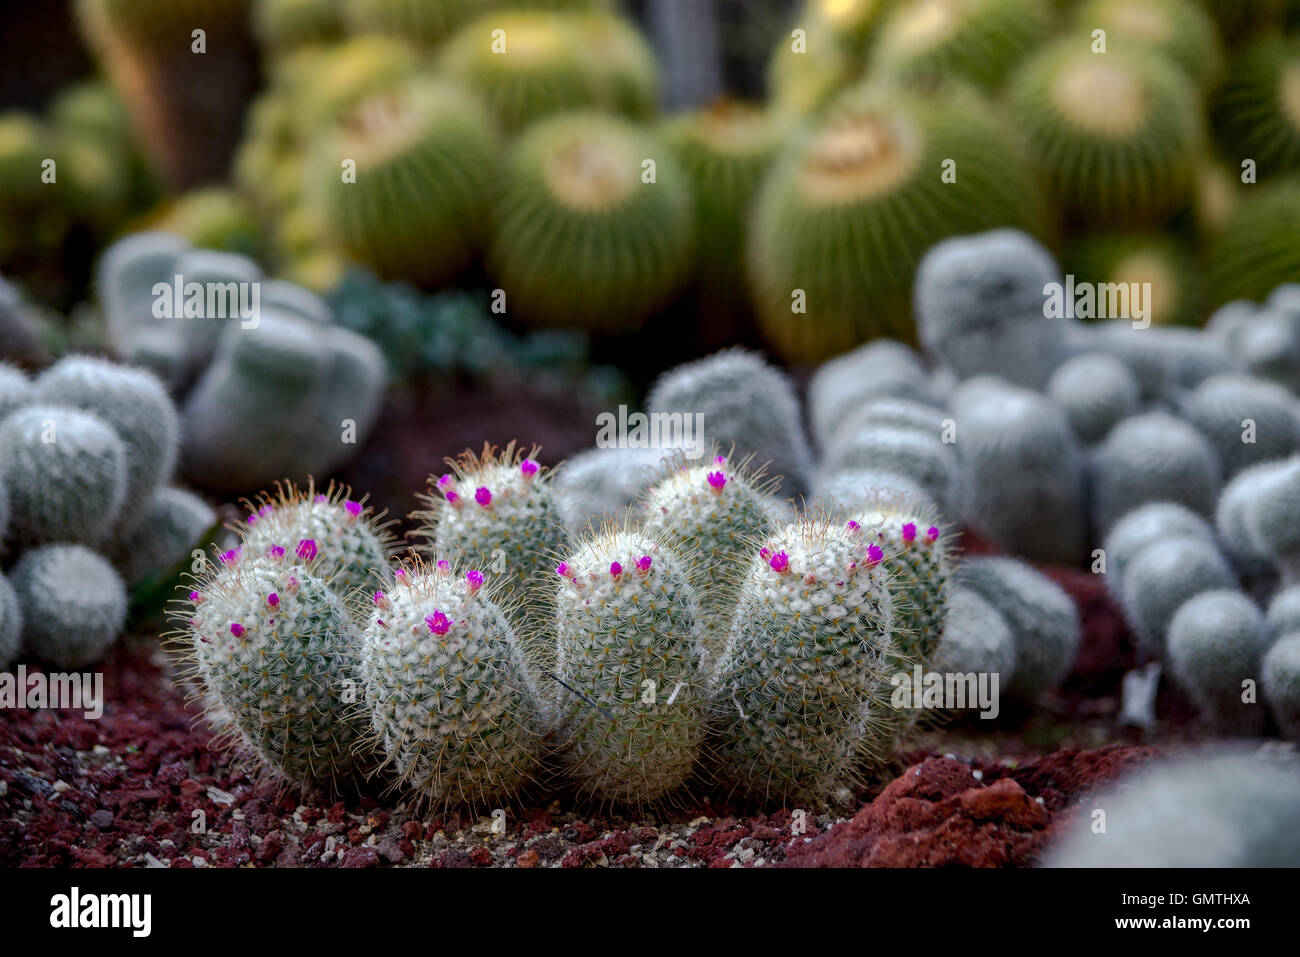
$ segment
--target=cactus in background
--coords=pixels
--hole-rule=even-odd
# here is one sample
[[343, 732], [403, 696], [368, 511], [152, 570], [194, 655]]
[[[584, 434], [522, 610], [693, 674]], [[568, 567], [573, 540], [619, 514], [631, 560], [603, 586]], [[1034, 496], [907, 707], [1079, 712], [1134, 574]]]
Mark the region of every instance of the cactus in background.
[[863, 755], [885, 751], [894, 721], [876, 714], [889, 678], [895, 610], [882, 564], [884, 552], [859, 529], [816, 514], [778, 532], [750, 562], [737, 605], [733, 627], [713, 675], [715, 721], [718, 731], [716, 757], [726, 783], [756, 797], [784, 800], [821, 799], [852, 778]]
[[342, 33], [342, 0], [254, 0], [253, 17], [253, 30], [262, 46], [280, 54], [311, 44], [336, 41]]
[[1300, 632], [1300, 587], [1294, 587], [1279, 589], [1269, 603], [1266, 618], [1266, 623], [1270, 632], [1275, 638], [1295, 632]]
[[579, 454], [558, 471], [554, 484], [563, 521], [570, 534], [576, 536], [586, 529], [596, 529], [606, 522], [619, 522], [624, 514], [656, 481], [664, 458], [671, 453], [665, 449], [615, 448], [598, 448]]
[[808, 411], [812, 437], [820, 449], [828, 450], [845, 419], [857, 408], [875, 398], [894, 397], [926, 404], [933, 400], [922, 358], [910, 347], [892, 340], [881, 338], [821, 364], [810, 380], [808, 388]]
[[468, 450], [457, 459], [447, 459], [451, 472], [428, 479], [428, 494], [419, 497], [426, 509], [412, 516], [422, 521], [415, 534], [425, 541], [418, 548], [428, 556], [445, 555], [463, 564], [488, 571], [501, 584], [494, 600], [518, 628], [540, 629], [551, 591], [549, 573], [558, 555], [566, 551], [568, 540], [552, 472], [537, 463], [538, 446], [525, 453], [512, 442], [501, 451], [486, 444], [479, 456]]
[[1049, 36], [1054, 16], [1048, 5], [1031, 0], [967, 0], [956, 4], [940, 0], [906, 0], [890, 9], [880, 27], [872, 53], [872, 68], [884, 77], [910, 84], [956, 77], [989, 88], [997, 88], [1017, 62]]
[[279, 483], [274, 494], [264, 493], [246, 503], [249, 514], [239, 531], [241, 552], [250, 556], [292, 554], [303, 560], [312, 560], [314, 574], [329, 582], [333, 590], [346, 599], [361, 591], [369, 593], [376, 583], [375, 576], [385, 567], [394, 548], [387, 526], [365, 499], [353, 500], [349, 488], [332, 484], [319, 493], [313, 482], [301, 489], [290, 483]]
[[1137, 414], [1141, 404], [1140, 387], [1128, 366], [1114, 356], [1099, 352], [1086, 352], [1068, 359], [1058, 367], [1045, 387], [1046, 394], [1063, 410], [1076, 436], [1086, 445], [1093, 445], [1103, 440], [1113, 427], [1123, 420]]
[[1152, 57], [1144, 47], [1111, 39], [1104, 56], [1093, 53], [1090, 35], [1081, 31], [1051, 43], [1017, 68], [1007, 87], [1010, 108], [1028, 142], [1030, 158], [1053, 200], [1070, 216], [1106, 227], [1160, 222], [1187, 200], [1192, 184], [1192, 161], [1204, 139], [1196, 86], [1176, 65], [1161, 57]]
[[31, 381], [21, 369], [0, 360], [0, 421], [19, 408], [31, 402], [33, 390]]
[[1295, 519], [1300, 513], [1300, 456], [1292, 456], [1264, 472], [1258, 481], [1250, 483], [1251, 497], [1240, 501], [1242, 507], [1237, 528], [1242, 529], [1258, 553], [1267, 558], [1275, 565], [1286, 587], [1300, 583], [1300, 526]]
[[[1107, 284], [1129, 284], [1124, 288], [1133, 289], [1135, 284], [1144, 284], [1142, 305], [1146, 319], [1155, 326], [1197, 325], [1203, 317], [1201, 310], [1203, 293], [1200, 274], [1192, 250], [1183, 242], [1167, 233], [1152, 231], [1148, 232], [1102, 232], [1083, 236], [1070, 244], [1063, 256], [1065, 271], [1075, 277], [1076, 284], [1093, 283], [1098, 293], [1098, 310]], [[1129, 306], [1133, 318], [1137, 318], [1136, 303]]]
[[189, 598], [173, 611], [176, 619], [175, 647], [186, 657], [191, 677], [201, 680], [209, 700], [225, 709], [232, 724], [222, 733], [244, 744], [257, 758], [296, 786], [332, 785], [354, 773], [363, 757], [358, 747], [368, 724], [360, 704], [360, 682], [355, 670], [361, 647], [359, 631], [343, 599], [335, 592], [307, 552], [265, 556], [228, 556], [224, 563], [209, 563], [209, 570], [196, 581]]
[[98, 554], [81, 545], [53, 544], [27, 549], [9, 572], [9, 580], [21, 611], [24, 649], [36, 658], [63, 669], [81, 668], [102, 658], [120, 633], [126, 617], [127, 597], [122, 580], [110, 564]]
[[765, 362], [759, 355], [736, 347], [677, 367], [663, 374], [653, 386], [646, 401], [650, 412], [702, 416], [704, 435], [695, 437], [732, 450], [742, 458], [752, 454], [754, 463], [781, 481], [779, 490], [784, 497], [806, 494], [812, 469], [812, 455], [803, 428], [801, 406], [793, 387], [783, 372]]
[[0, 574], [0, 671], [6, 671], [18, 656], [22, 647], [23, 625], [23, 613], [17, 595], [5, 574]]
[[1158, 501], [1139, 506], [1126, 513], [1110, 530], [1104, 541], [1107, 581], [1115, 598], [1119, 600], [1127, 569], [1144, 548], [1158, 541], [1186, 538], [1199, 541], [1212, 549], [1216, 542], [1214, 530], [1204, 517], [1177, 503]]
[[1276, 577], [1272, 560], [1251, 530], [1252, 523], [1251, 514], [1254, 504], [1275, 477], [1281, 474], [1285, 462], [1270, 460], [1242, 470], [1225, 486], [1220, 496], [1214, 517], [1218, 534], [1223, 547], [1235, 567], [1248, 580], [1270, 582]]
[[900, 472], [868, 469], [848, 469], [841, 471], [819, 475], [814, 483], [812, 503], [834, 513], [847, 515], [860, 509], [863, 503], [879, 492], [886, 490], [908, 496], [912, 501], [932, 503], [932, 499], [921, 486]]
[[1212, 515], [1220, 488], [1221, 467], [1214, 449], [1205, 437], [1194, 427], [1166, 413], [1150, 412], [1127, 419], [1115, 427], [1093, 453], [1091, 468], [1094, 525], [1105, 534], [1126, 511], [1149, 501], [1174, 501], [1204, 515]]
[[845, 416], [833, 439], [841, 435], [848, 435], [871, 426], [882, 426], [892, 428], [902, 428], [940, 437], [944, 435], [945, 425], [949, 418], [947, 411], [937, 406], [900, 398], [880, 397], [865, 399], [862, 404]]
[[[442, 285], [468, 265], [485, 240], [499, 151], [495, 129], [485, 109], [463, 90], [438, 80], [422, 77], [376, 91], [340, 119], [317, 143], [310, 184], [313, 206], [323, 209], [327, 233], [353, 259], [371, 265], [381, 276], [406, 278], [430, 286]], [[340, 174], [340, 162], [354, 161], [356, 178], [345, 180]]]
[[568, 17], [582, 52], [581, 60], [587, 64], [600, 91], [600, 104], [605, 108], [635, 118], [648, 118], [657, 111], [659, 100], [660, 72], [654, 49], [643, 35], [635, 22], [600, 7], [603, 0], [579, 0], [576, 6], [591, 6], [590, 10], [576, 10]]
[[1015, 637], [1008, 623], [993, 605], [969, 588], [957, 586], [950, 590], [939, 649], [931, 667], [933, 671], [946, 674], [998, 675], [998, 688], [1005, 688], [1014, 681], [1017, 661]]
[[1074, 9], [1074, 24], [1083, 32], [1104, 28], [1108, 37], [1160, 53], [1168, 57], [1203, 88], [1211, 88], [1219, 78], [1224, 66], [1224, 52], [1213, 18], [1194, 0], [1090, 0]]
[[1276, 721], [1284, 736], [1293, 742], [1300, 742], [1300, 632], [1293, 631], [1283, 635], [1275, 641], [1264, 656], [1261, 673], [1264, 694]]
[[841, 435], [836, 443], [829, 448], [822, 464], [825, 480], [839, 472], [871, 469], [897, 473], [920, 485], [927, 496], [937, 504], [945, 517], [954, 518], [963, 514], [966, 495], [965, 483], [956, 452], [936, 435], [912, 428], [868, 424], [849, 435]]
[[1300, 864], [1300, 767], [1293, 758], [1254, 753], [1225, 751], [1166, 759], [1123, 779], [1118, 786], [1100, 794], [1090, 803], [1107, 811], [1108, 831], [1100, 835], [1091, 829], [1091, 818], [1085, 815], [1050, 848], [1045, 862], [1048, 867], [1215, 867], [1294, 867]]
[[[476, 17], [479, 11], [493, 5], [478, 0], [350, 0], [337, 0], [350, 33], [374, 32], [401, 39], [427, 49], [435, 48], [466, 23]], [[488, 28], [480, 32], [485, 44], [490, 40]]]
[[1165, 652], [1170, 625], [1180, 608], [1190, 599], [1204, 592], [1236, 589], [1238, 584], [1233, 571], [1215, 543], [1172, 530], [1167, 537], [1162, 536], [1139, 550], [1126, 563], [1122, 578], [1107, 581], [1112, 594], [1118, 598], [1126, 619], [1136, 635], [1139, 653], [1160, 658]]
[[107, 535], [120, 515], [126, 493], [127, 455], [123, 443], [110, 426], [98, 417], [75, 409], [33, 404], [15, 411], [0, 423], [0, 472], [9, 492], [13, 524], [11, 535], [21, 547], [53, 541], [94, 542]]
[[833, 29], [817, 18], [795, 22], [794, 27], [804, 31], [802, 49], [797, 50], [791, 32], [781, 33], [768, 60], [765, 72], [765, 84], [774, 109], [796, 118], [818, 113], [834, 95], [859, 72], [859, 67], [838, 42]]
[[1089, 327], [1088, 349], [1109, 354], [1123, 361], [1130, 369], [1142, 390], [1143, 398], [1149, 400], [1176, 400], [1184, 392], [1194, 388], [1210, 376], [1232, 371], [1232, 362], [1218, 343], [1198, 330], [1174, 327], [1159, 327], [1135, 328], [1130, 320], [1112, 320]]
[[773, 481], [764, 481], [761, 468], [751, 473], [746, 459], [735, 461], [721, 454], [702, 464], [693, 465], [680, 455], [667, 469], [667, 474], [648, 491], [641, 505], [643, 534], [678, 554], [690, 570], [692, 579], [700, 588], [700, 616], [707, 652], [716, 653], [730, 624], [743, 567], [753, 553], [753, 542], [770, 538], [784, 518], [780, 505], [771, 495]]
[[1247, 596], [1237, 590], [1211, 590], [1192, 597], [1180, 607], [1169, 624], [1166, 651], [1171, 675], [1219, 729], [1241, 733], [1258, 733], [1265, 724], [1265, 709], [1260, 701], [1243, 702], [1243, 682], [1258, 680], [1262, 658], [1270, 643], [1263, 615]]
[[1300, 248], [1294, 242], [1294, 224], [1300, 216], [1300, 177], [1293, 175], [1262, 184], [1257, 191], [1252, 191], [1229, 220], [1220, 236], [1209, 252], [1211, 290], [1217, 303], [1241, 299], [1261, 300], [1280, 284], [1300, 282]]
[[1071, 598], [1051, 580], [1025, 563], [1002, 557], [976, 557], [967, 561], [956, 575], [956, 585], [973, 591], [996, 609], [1009, 627], [1014, 638], [1016, 664], [1013, 677], [1001, 685], [1001, 690], [1009, 695], [1028, 700], [1059, 685], [1068, 673], [1079, 644], [1081, 627], [1079, 614]]
[[174, 576], [191, 551], [217, 523], [216, 513], [207, 503], [193, 493], [174, 487], [157, 489], [133, 521], [112, 545], [109, 556], [129, 587]]
[[599, 799], [635, 805], [660, 799], [684, 782], [696, 764], [704, 734], [706, 693], [699, 602], [686, 567], [680, 558], [642, 533], [608, 527], [579, 545], [554, 571], [560, 580], [556, 589], [554, 630], [557, 642], [557, 675], [563, 683], [558, 711], [566, 742], [568, 771], [581, 790]]
[[996, 374], [1015, 384], [1040, 390], [1068, 354], [1067, 319], [1046, 316], [1046, 285], [1062, 282], [1061, 272], [1051, 254], [1035, 238], [1016, 230], [1002, 229], [938, 242], [925, 253], [917, 270], [914, 293], [918, 335], [928, 353], [962, 379], [985, 373]]
[[1262, 461], [1283, 458], [1297, 451], [1300, 446], [1300, 415], [1295, 397], [1281, 386], [1251, 377], [1237, 374], [1217, 375], [1206, 380], [1182, 402], [1179, 413], [1209, 439], [1222, 463], [1225, 478], [1230, 478], [1249, 466]]
[[492, 599], [493, 588], [484, 586], [484, 573], [471, 568], [460, 577], [443, 561], [436, 567], [419, 564], [390, 579], [369, 599], [359, 669], [374, 737], [401, 782], [429, 804], [477, 804], [508, 797], [529, 779], [538, 762], [543, 728], [538, 694], [524, 664], [524, 654], [509, 621]]
[[818, 26], [828, 31], [837, 48], [856, 59], [864, 59], [871, 41], [877, 34], [892, 0], [810, 0], [805, 5], [798, 25], [803, 27]]
[[124, 498], [116, 520], [129, 523], [144, 509], [158, 487], [170, 477], [176, 465], [179, 436], [177, 412], [162, 383], [151, 372], [88, 356], [68, 356], [50, 367], [34, 383], [34, 398], [37, 403], [75, 408], [95, 415], [115, 431], [125, 452], [125, 475]]
[[960, 385], [951, 400], [957, 427], [956, 447], [968, 484], [967, 520], [1003, 549], [1042, 562], [1073, 564], [1082, 559], [1087, 543], [1083, 457], [1066, 416], [1056, 404], [1038, 393], [983, 375]]
[[[867, 85], [838, 97], [824, 120], [798, 133], [763, 182], [755, 201], [754, 220], [747, 252], [747, 268], [754, 305], [768, 343], [788, 362], [823, 361], [880, 334], [912, 339], [912, 279], [923, 254], [937, 239], [1002, 225], [1035, 228], [1044, 216], [1039, 198], [992, 105], [968, 90], [941, 91], [931, 96], [899, 95]], [[952, 182], [944, 182], [941, 173], [950, 160], [962, 171]]]
[[[622, 332], [636, 328], [668, 301], [689, 274], [694, 240], [694, 209], [689, 177], [659, 138], [619, 118], [595, 113], [573, 113], [537, 122], [515, 143], [503, 178], [487, 260], [490, 272], [506, 291], [508, 310], [528, 322]], [[654, 161], [654, 181], [642, 181], [648, 174], [647, 161]]]
[[1300, 172], [1300, 79], [1300, 38], [1269, 35], [1247, 47], [1233, 61], [1227, 79], [1214, 98], [1213, 113], [1217, 133], [1227, 156], [1252, 158], [1256, 162], [1261, 176], [1271, 178], [1280, 174]]

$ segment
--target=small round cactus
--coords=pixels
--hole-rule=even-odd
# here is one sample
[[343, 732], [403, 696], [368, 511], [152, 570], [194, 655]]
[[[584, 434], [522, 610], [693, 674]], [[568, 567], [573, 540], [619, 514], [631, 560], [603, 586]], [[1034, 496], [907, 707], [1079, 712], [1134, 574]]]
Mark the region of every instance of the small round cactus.
[[31, 402], [33, 391], [32, 383], [21, 369], [0, 360], [0, 422], [11, 412]]
[[1241, 574], [1249, 579], [1268, 581], [1277, 573], [1266, 547], [1253, 532], [1254, 522], [1252, 515], [1255, 504], [1276, 479], [1281, 476], [1285, 467], [1285, 461], [1271, 461], [1260, 463], [1242, 470], [1226, 484], [1220, 496], [1215, 513], [1215, 523], [1219, 538], [1225, 551]]
[[812, 377], [808, 387], [808, 410], [812, 436], [820, 449], [828, 449], [847, 416], [867, 402], [883, 397], [894, 397], [927, 404], [932, 398], [927, 378], [928, 372], [920, 356], [908, 346], [894, 340], [879, 339], [823, 363]]
[[1072, 428], [1081, 441], [1090, 445], [1098, 443], [1121, 421], [1138, 413], [1141, 401], [1140, 387], [1129, 368], [1118, 358], [1104, 353], [1083, 353], [1067, 360], [1058, 367], [1046, 385], [1046, 393], [1063, 409]]
[[642, 533], [608, 527], [582, 543], [553, 570], [556, 581], [554, 631], [557, 643], [560, 702], [557, 711], [565, 739], [568, 772], [582, 791], [596, 798], [633, 806], [659, 800], [683, 783], [696, 765], [704, 735], [706, 694], [699, 602], [683, 560]]
[[951, 399], [957, 428], [956, 448], [964, 470], [968, 487], [967, 520], [1003, 549], [1039, 561], [1073, 564], [1080, 560], [1086, 546], [1084, 459], [1066, 416], [1058, 406], [1040, 394], [991, 377], [979, 376], [960, 385]]
[[1300, 743], [1300, 632], [1291, 631], [1278, 638], [1264, 656], [1261, 672], [1264, 694], [1280, 730], [1290, 741]]
[[759, 798], [819, 801], [855, 777], [862, 756], [887, 752], [895, 723], [891, 716], [875, 714], [886, 694], [893, 647], [894, 606], [883, 567], [884, 550], [859, 530], [837, 519], [814, 515], [785, 527], [751, 558], [741, 590], [731, 635], [714, 671], [714, 706], [718, 740], [715, 753], [722, 777], [733, 787]]
[[347, 605], [316, 569], [314, 558], [290, 552], [282, 555], [225, 557], [212, 573], [202, 577], [174, 614], [180, 627], [175, 638], [211, 701], [223, 708], [232, 720], [228, 732], [253, 752], [261, 762], [295, 785], [332, 787], [358, 769], [359, 747], [367, 727], [356, 666], [360, 656], [360, 634]]
[[567, 549], [567, 535], [550, 470], [538, 465], [538, 447], [526, 453], [511, 443], [502, 451], [486, 445], [480, 455], [467, 451], [457, 460], [448, 460], [451, 471], [429, 479], [429, 493], [420, 498], [428, 510], [416, 514], [423, 521], [417, 532], [428, 543], [421, 547], [429, 556], [438, 553], [489, 572], [502, 582], [496, 601], [517, 626], [541, 626], [551, 590], [548, 575], [557, 557]]
[[780, 491], [783, 496], [798, 496], [807, 492], [813, 459], [803, 427], [802, 412], [797, 396], [787, 377], [756, 354], [739, 348], [722, 351], [703, 359], [678, 366], [663, 375], [652, 388], [646, 403], [651, 412], [701, 416], [706, 439], [743, 457], [753, 454], [753, 462], [781, 480]]
[[17, 658], [22, 648], [23, 628], [23, 614], [18, 597], [8, 579], [0, 573], [0, 671], [6, 671]]
[[1266, 623], [1270, 632], [1275, 638], [1287, 634], [1300, 631], [1300, 587], [1293, 586], [1279, 590], [1272, 598], [1266, 612]]
[[937, 435], [915, 429], [877, 425], [867, 425], [851, 434], [842, 436], [828, 451], [822, 466], [827, 474], [867, 468], [900, 473], [921, 486], [927, 495], [937, 503], [946, 518], [962, 515], [965, 489], [957, 453]]
[[1250, 465], [1266, 460], [1282, 458], [1295, 452], [1300, 445], [1300, 409], [1294, 396], [1280, 385], [1240, 374], [1226, 374], [1208, 378], [1181, 403], [1180, 413], [1212, 443], [1223, 465], [1225, 478], [1229, 478]]
[[127, 597], [122, 580], [106, 559], [82, 545], [52, 544], [26, 550], [8, 574], [21, 611], [25, 650], [34, 657], [63, 669], [75, 669], [94, 663], [103, 657], [121, 632], [126, 617]]
[[11, 534], [21, 546], [53, 541], [94, 542], [109, 532], [120, 513], [126, 495], [127, 454], [116, 432], [96, 415], [60, 406], [34, 405], [19, 409], [0, 423], [0, 470], [9, 492], [13, 524]]
[[817, 476], [814, 486], [812, 503], [828, 511], [848, 514], [859, 509], [863, 502], [882, 491], [889, 490], [908, 496], [914, 501], [930, 503], [932, 499], [921, 486], [900, 472], [872, 469], [849, 469]]
[[958, 573], [957, 584], [974, 592], [994, 607], [1009, 626], [1014, 637], [1016, 665], [1013, 678], [1002, 687], [1005, 693], [1026, 700], [1057, 686], [1068, 673], [1080, 640], [1081, 625], [1078, 611], [1070, 597], [1050, 579], [1025, 563], [1002, 557], [980, 557], [969, 560]]
[[1192, 389], [1211, 376], [1231, 371], [1232, 361], [1216, 341], [1195, 329], [1152, 326], [1135, 329], [1131, 320], [1115, 319], [1089, 326], [1088, 349], [1111, 354], [1128, 365], [1147, 400], [1176, 399], [1185, 391]]
[[1255, 700], [1243, 701], [1243, 682], [1259, 680], [1261, 661], [1270, 641], [1263, 616], [1255, 604], [1242, 592], [1228, 589], [1207, 591], [1192, 597], [1180, 607], [1169, 625], [1166, 652], [1171, 675], [1219, 729], [1255, 734], [1265, 726], [1264, 704]]
[[570, 535], [577, 535], [585, 529], [598, 527], [605, 521], [617, 522], [658, 477], [662, 462], [669, 452], [664, 449], [599, 447], [582, 453], [570, 460], [557, 472], [554, 482], [560, 510]]
[[1111, 529], [1104, 542], [1107, 581], [1113, 584], [1113, 593], [1118, 601], [1127, 570], [1135, 557], [1147, 546], [1158, 541], [1182, 538], [1196, 539], [1212, 547], [1216, 542], [1214, 530], [1205, 518], [1182, 505], [1172, 502], [1152, 502], [1137, 507], [1126, 513]]
[[1128, 43], [1145, 45], [1147, 49], [1170, 58], [1201, 86], [1207, 88], [1217, 80], [1224, 64], [1224, 54], [1215, 23], [1203, 6], [1193, 0], [1089, 0], [1074, 9], [1074, 23], [1084, 30], [1104, 29], [1107, 35]]
[[171, 477], [177, 457], [179, 427], [177, 413], [163, 385], [152, 373], [94, 357], [72, 356], [58, 361], [35, 381], [35, 398], [38, 403], [76, 408], [97, 416], [114, 429], [125, 450], [125, 495], [118, 521], [131, 521], [146, 505], [157, 488]]
[[1091, 465], [1094, 523], [1099, 531], [1107, 532], [1125, 512], [1148, 501], [1174, 501], [1204, 515], [1212, 515], [1220, 488], [1220, 463], [1212, 445], [1196, 428], [1166, 413], [1151, 412], [1127, 419], [1116, 426], [1094, 452]]
[[1289, 586], [1300, 582], [1300, 524], [1295, 519], [1300, 513], [1300, 456], [1294, 456], [1284, 460], [1261, 481], [1252, 485], [1253, 500], [1246, 502], [1242, 522], [1245, 531], [1255, 548], [1275, 564], [1285, 584]]
[[1182, 605], [1194, 596], [1206, 591], [1235, 589], [1238, 585], [1234, 573], [1215, 543], [1196, 537], [1174, 534], [1167, 538], [1162, 537], [1141, 549], [1128, 561], [1118, 585], [1120, 601], [1126, 618], [1137, 637], [1139, 651], [1147, 655], [1161, 656], [1166, 647], [1169, 626]]
[[999, 690], [1013, 683], [1017, 663], [1015, 637], [1009, 625], [993, 605], [969, 588], [957, 586], [950, 590], [941, 643], [936, 657], [931, 666], [934, 671], [951, 674], [997, 674]]
[[130, 526], [118, 535], [109, 555], [129, 587], [175, 573], [188, 554], [217, 523], [216, 512], [196, 494], [174, 487], [166, 487], [157, 490]]
[[418, 564], [389, 579], [368, 598], [360, 667], [369, 717], [376, 741], [402, 783], [422, 800], [436, 805], [457, 804], [481, 805], [488, 801], [506, 798], [529, 779], [538, 762], [543, 727], [537, 691], [527, 673], [520, 644], [507, 618], [492, 600], [482, 572], [471, 567], [461, 576], [444, 560], [435, 565]]

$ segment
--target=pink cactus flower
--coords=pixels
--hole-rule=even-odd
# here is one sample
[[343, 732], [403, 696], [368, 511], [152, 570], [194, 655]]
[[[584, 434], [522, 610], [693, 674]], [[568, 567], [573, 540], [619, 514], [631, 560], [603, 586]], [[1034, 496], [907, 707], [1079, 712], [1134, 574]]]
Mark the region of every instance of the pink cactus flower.
[[453, 491], [449, 491], [445, 493], [445, 498], [447, 502], [453, 505], [457, 505], [459, 502], [459, 495]]
[[883, 560], [884, 554], [883, 549], [879, 546], [873, 543], [867, 548], [867, 566], [874, 566]]
[[789, 558], [786, 552], [782, 551], [772, 555], [769, 560], [769, 564], [772, 569], [778, 573], [783, 573], [787, 571], [789, 567]]
[[727, 479], [724, 473], [720, 472], [711, 472], [707, 474], [707, 480], [709, 485], [716, 491], [720, 491], [725, 487]]
[[312, 539], [301, 539], [297, 546], [295, 552], [298, 557], [306, 561], [311, 561], [317, 556], [318, 552], [316, 542]]
[[570, 572], [569, 567], [566, 562], [561, 562], [556, 566], [555, 571], [557, 575], [563, 578], [566, 578], [570, 576]]
[[936, 541], [940, 533], [938, 527], [932, 526], [927, 530], [926, 535], [930, 542]]
[[446, 634], [450, 628], [452, 623], [450, 619], [443, 613], [436, 609], [433, 614], [424, 618], [425, 622], [431, 633], [441, 636]]
[[277, 593], [272, 592], [267, 595], [267, 603], [272, 607], [278, 606], [280, 600]]
[[652, 558], [648, 555], [644, 555], [637, 560], [636, 565], [637, 570], [642, 573], [648, 572], [652, 564]]
[[245, 628], [241, 623], [235, 622], [229, 626], [230, 633], [235, 637], [240, 639], [245, 633]]
[[286, 553], [285, 547], [278, 545], [273, 545], [268, 550], [268, 555], [275, 559], [282, 559]]
[[197, 603], [202, 602], [202, 597], [200, 593], [196, 590], [192, 590], [189, 594], [189, 598], [192, 602]]
[[530, 479], [538, 473], [539, 469], [539, 464], [535, 461], [531, 459], [526, 459], [521, 462], [520, 467], [521, 472], [526, 479]]
[[612, 577], [617, 578], [623, 573], [623, 569], [622, 564], [616, 561], [611, 563], [610, 568], [610, 573]]
[[376, 606], [383, 607], [387, 604], [387, 598], [385, 594], [382, 590], [373, 592], [373, 602]]
[[360, 502], [348, 500], [343, 503], [344, 510], [345, 509], [351, 517], [355, 518], [361, 515], [363, 508]]
[[492, 493], [487, 487], [479, 487], [475, 493], [475, 501], [482, 507], [486, 507], [490, 505], [492, 501]]
[[917, 534], [917, 528], [914, 523], [908, 522], [902, 526], [901, 532], [903, 540], [908, 543], [915, 541]]
[[481, 588], [484, 582], [484, 576], [482, 572], [475, 569], [471, 569], [466, 572], [466, 578], [470, 592], [475, 592]]

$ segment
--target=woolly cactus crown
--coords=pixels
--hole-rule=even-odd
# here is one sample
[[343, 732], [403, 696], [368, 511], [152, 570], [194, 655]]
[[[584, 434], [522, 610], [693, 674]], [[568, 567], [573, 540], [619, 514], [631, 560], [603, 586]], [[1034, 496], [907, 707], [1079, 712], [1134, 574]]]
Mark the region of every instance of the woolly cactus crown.
[[1206, 591], [1191, 598], [1178, 609], [1168, 628], [1166, 655], [1173, 679], [1187, 691], [1218, 727], [1228, 730], [1257, 731], [1263, 728], [1266, 714], [1260, 702], [1243, 702], [1243, 680], [1257, 680], [1263, 656], [1269, 645], [1269, 637], [1262, 613], [1246, 595], [1233, 589]]
[[101, 658], [121, 631], [127, 612], [127, 596], [121, 579], [111, 565], [98, 554], [81, 545], [52, 544], [26, 550], [10, 572], [10, 582], [20, 608], [25, 649], [39, 659], [64, 669], [80, 668]]

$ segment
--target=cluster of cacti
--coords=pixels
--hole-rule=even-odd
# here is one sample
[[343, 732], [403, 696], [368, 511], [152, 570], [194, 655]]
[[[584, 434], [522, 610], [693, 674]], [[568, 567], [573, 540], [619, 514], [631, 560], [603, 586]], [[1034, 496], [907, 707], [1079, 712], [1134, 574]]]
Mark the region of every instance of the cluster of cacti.
[[79, 668], [103, 658], [127, 621], [128, 592], [140, 599], [167, 584], [217, 521], [213, 510], [198, 497], [170, 485], [177, 458], [178, 416], [161, 382], [148, 371], [86, 356], [69, 356], [53, 364], [33, 380], [14, 367], [0, 364], [0, 544], [6, 583], [0, 587], [0, 668], [21, 653], [62, 668]]
[[387, 379], [385, 359], [372, 342], [335, 324], [328, 306], [308, 291], [283, 281], [265, 280], [257, 264], [241, 256], [192, 248], [172, 234], [147, 232], [128, 236], [106, 251], [99, 268], [98, 296], [113, 347], [121, 356], [154, 369], [181, 398], [181, 468], [191, 481], [213, 489], [237, 490], [255, 487], [282, 475], [298, 478], [327, 473], [352, 456], [375, 424]]

